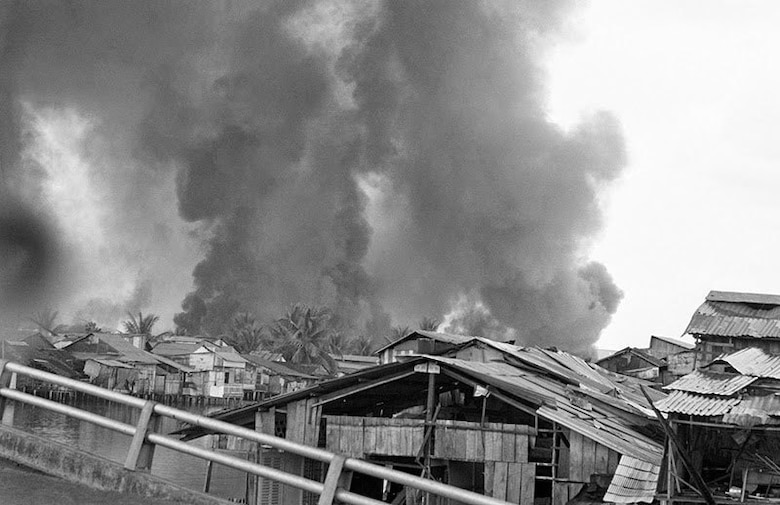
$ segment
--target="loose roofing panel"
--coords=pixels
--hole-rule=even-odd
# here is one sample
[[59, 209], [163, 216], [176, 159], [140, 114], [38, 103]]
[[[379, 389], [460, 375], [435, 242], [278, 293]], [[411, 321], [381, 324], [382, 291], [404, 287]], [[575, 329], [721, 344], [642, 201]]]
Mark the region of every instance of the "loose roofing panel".
[[600, 410], [596, 404], [582, 405], [572, 401], [572, 392], [577, 386], [568, 386], [552, 378], [536, 373], [523, 371], [504, 363], [482, 363], [435, 356], [428, 356], [427, 358], [452, 367], [485, 383], [496, 387], [525, 399], [528, 391], [540, 395], [545, 398], [544, 404], [537, 409], [539, 415], [552, 421], [556, 422], [622, 454], [628, 454], [655, 464], [660, 464], [663, 453], [662, 445], [642, 435], [630, 426], [628, 421], [612, 413]]
[[630, 456], [622, 455], [614, 476], [604, 497], [604, 502], [625, 503], [632, 503], [641, 502], [650, 503], [654, 500], [660, 471], [660, 465], [653, 464]]
[[750, 347], [716, 359], [713, 363], [723, 362], [727, 363], [738, 372], [744, 375], [763, 378], [767, 378], [780, 379], [780, 356], [776, 355], [771, 355], [758, 348]]
[[710, 416], [720, 416], [729, 413], [733, 407], [739, 403], [741, 399], [734, 397], [729, 397], [709, 396], [681, 391], [673, 391], [670, 395], [665, 398], [653, 403], [660, 412], [712, 417]]
[[665, 390], [682, 391], [704, 394], [723, 396], [731, 396], [754, 382], [758, 378], [738, 374], [713, 372], [697, 370], [664, 387]]

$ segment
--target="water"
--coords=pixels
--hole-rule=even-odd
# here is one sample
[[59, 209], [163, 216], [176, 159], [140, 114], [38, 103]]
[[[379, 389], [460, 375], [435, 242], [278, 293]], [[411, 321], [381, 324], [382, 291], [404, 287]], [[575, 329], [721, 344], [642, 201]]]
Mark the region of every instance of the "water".
[[[35, 407], [16, 403], [14, 419], [14, 426], [18, 428], [54, 441], [73, 446], [90, 453], [98, 455], [118, 463], [124, 463], [131, 437], [85, 422]], [[161, 447], [155, 447], [151, 473], [185, 487], [203, 492], [206, 477], [207, 461]], [[246, 480], [246, 473], [214, 463], [209, 494], [229, 499], [241, 499], [245, 498]], [[82, 402], [75, 406], [129, 424], [135, 424], [140, 411], [126, 406], [101, 402]], [[176, 420], [162, 417], [159, 433], [166, 434], [180, 427]], [[211, 450], [214, 440], [214, 436], [206, 436], [189, 442], [190, 444]], [[234, 451], [218, 451], [241, 457], [246, 457], [241, 453]], [[197, 413], [204, 413], [201, 408]]]

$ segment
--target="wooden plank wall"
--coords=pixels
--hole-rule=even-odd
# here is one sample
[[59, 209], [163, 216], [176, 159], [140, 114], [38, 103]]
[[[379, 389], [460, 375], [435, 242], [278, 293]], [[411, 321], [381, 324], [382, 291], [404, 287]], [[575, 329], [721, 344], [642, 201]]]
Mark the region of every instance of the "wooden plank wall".
[[578, 433], [571, 431], [569, 435], [569, 439], [570, 445], [568, 459], [568, 478], [573, 481], [588, 483], [592, 474], [614, 474], [616, 468], [620, 458], [620, 454]]
[[437, 458], [464, 461], [496, 461], [516, 463], [528, 463], [528, 450], [529, 434], [534, 433], [534, 429], [530, 426], [498, 423], [487, 423], [483, 426], [478, 423], [450, 420], [436, 421], [436, 436], [433, 456]]
[[326, 449], [355, 457], [362, 457], [366, 454], [376, 454], [396, 456], [416, 456], [422, 446], [424, 435], [424, 421], [412, 419], [396, 419], [341, 416], [328, 416], [326, 426]]
[[536, 471], [536, 464], [498, 461], [485, 461], [485, 494], [511, 503], [524, 504], [532, 504], [534, 500], [534, 494]]

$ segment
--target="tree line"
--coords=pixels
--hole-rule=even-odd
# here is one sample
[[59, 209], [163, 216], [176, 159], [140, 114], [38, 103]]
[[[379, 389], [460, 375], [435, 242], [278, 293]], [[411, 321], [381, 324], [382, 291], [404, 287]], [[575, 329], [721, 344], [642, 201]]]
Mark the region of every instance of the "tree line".
[[[342, 329], [339, 320], [328, 307], [298, 303], [290, 306], [285, 314], [269, 323], [263, 324], [257, 321], [254, 316], [246, 312], [237, 313], [230, 323], [229, 328], [218, 335], [203, 335], [221, 339], [244, 355], [261, 350], [280, 353], [288, 363], [320, 365], [332, 374], [337, 368], [334, 357], [346, 354], [369, 355], [380, 346], [404, 337], [413, 330], [407, 326], [395, 326], [390, 334], [378, 338], [365, 335], [349, 335]], [[174, 332], [153, 333], [154, 327], [159, 322], [159, 316], [149, 313], [145, 315], [140, 311], [136, 314], [128, 312], [128, 318], [121, 324], [125, 333], [147, 335], [150, 347], [174, 334], [184, 336], [187, 332], [179, 325]], [[44, 311], [30, 318], [42, 331], [54, 335], [67, 332], [75, 332], [82, 328], [84, 332], [100, 332], [101, 328], [93, 321], [86, 321], [81, 328], [56, 324], [58, 312]], [[435, 331], [441, 323], [436, 318], [426, 317], [419, 322], [418, 329]]]

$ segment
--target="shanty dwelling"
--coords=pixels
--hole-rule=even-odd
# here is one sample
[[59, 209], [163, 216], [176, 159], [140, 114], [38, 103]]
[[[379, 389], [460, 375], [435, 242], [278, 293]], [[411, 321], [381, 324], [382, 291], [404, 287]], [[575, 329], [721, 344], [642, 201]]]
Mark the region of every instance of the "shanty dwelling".
[[[0, 358], [14, 361], [27, 366], [73, 379], [80, 380], [87, 379], [81, 371], [84, 364], [70, 353], [64, 350], [57, 349], [45, 338], [38, 334], [33, 334], [21, 340], [0, 340]], [[25, 377], [20, 377], [16, 385], [18, 389], [44, 395], [50, 395], [67, 389], [43, 384], [39, 381]]]
[[296, 391], [309, 386], [320, 380], [320, 376], [305, 373], [295, 369], [294, 365], [268, 360], [257, 354], [241, 355], [250, 362], [256, 368], [255, 396], [254, 400], [262, 399], [281, 394]]
[[668, 356], [677, 354], [683, 352], [690, 351], [695, 348], [695, 344], [681, 340], [672, 338], [652, 335], [650, 338], [650, 345], [645, 351], [652, 356], [661, 359], [667, 358]]
[[[524, 348], [473, 338], [470, 345], [460, 348], [459, 352], [496, 351], [503, 359], [485, 362], [441, 356], [411, 356], [400, 361], [363, 370], [220, 415], [218, 418], [304, 443], [425, 476], [519, 504], [556, 505], [567, 503], [594, 480], [610, 483], [603, 500], [620, 503], [651, 502], [654, 498], [664, 450], [649, 406], [634, 389], [638, 381], [598, 369], [573, 356], [557, 351]], [[354, 474], [350, 489], [365, 495], [392, 503], [419, 503], [419, 496], [365, 475]], [[313, 478], [323, 478], [322, 465], [291, 455], [263, 449], [258, 456], [264, 463]], [[258, 503], [293, 505], [316, 502], [316, 497], [263, 480], [258, 487]], [[204, 434], [197, 427], [184, 431], [192, 437]], [[650, 391], [655, 400], [664, 396], [662, 392]]]
[[374, 352], [374, 355], [378, 356], [380, 364], [385, 364], [397, 361], [399, 356], [404, 356], [416, 354], [429, 354], [436, 355], [448, 352], [460, 345], [468, 342], [475, 337], [420, 330], [412, 332], [401, 338], [393, 342], [388, 344]]
[[665, 499], [666, 503], [695, 502], [724, 503], [738, 501], [761, 503], [780, 501], [780, 390], [780, 356], [774, 356], [759, 348], [747, 348], [730, 354], [721, 356], [707, 366], [695, 371], [666, 387], [670, 395], [654, 404], [660, 411], [667, 414], [672, 436], [667, 454], [666, 473], [665, 479], [668, 484]]
[[254, 375], [257, 370], [253, 367], [247, 368], [248, 361], [229, 346], [220, 346], [203, 342], [189, 357], [189, 366], [194, 370], [189, 376], [194, 390], [188, 393], [193, 395], [220, 398], [243, 398], [245, 382], [244, 375], [249, 374], [248, 384], [253, 388], [256, 380]]
[[78, 358], [85, 362], [84, 371], [94, 383], [104, 387], [120, 389], [142, 396], [155, 395], [180, 395], [189, 368], [164, 357], [158, 356], [134, 346], [131, 340], [125, 339], [121, 334], [89, 333], [68, 343], [64, 348]]
[[780, 296], [776, 295], [711, 291], [704, 302], [695, 312], [685, 331], [696, 339], [696, 366], [706, 365], [721, 354], [728, 353], [750, 347], [756, 347], [764, 350], [771, 354], [780, 354]]
[[664, 360], [656, 357], [650, 354], [645, 350], [631, 347], [627, 347], [607, 357], [598, 360], [596, 364], [606, 369], [614, 372], [632, 376], [647, 380], [654, 381], [659, 379], [661, 369], [665, 364]]

